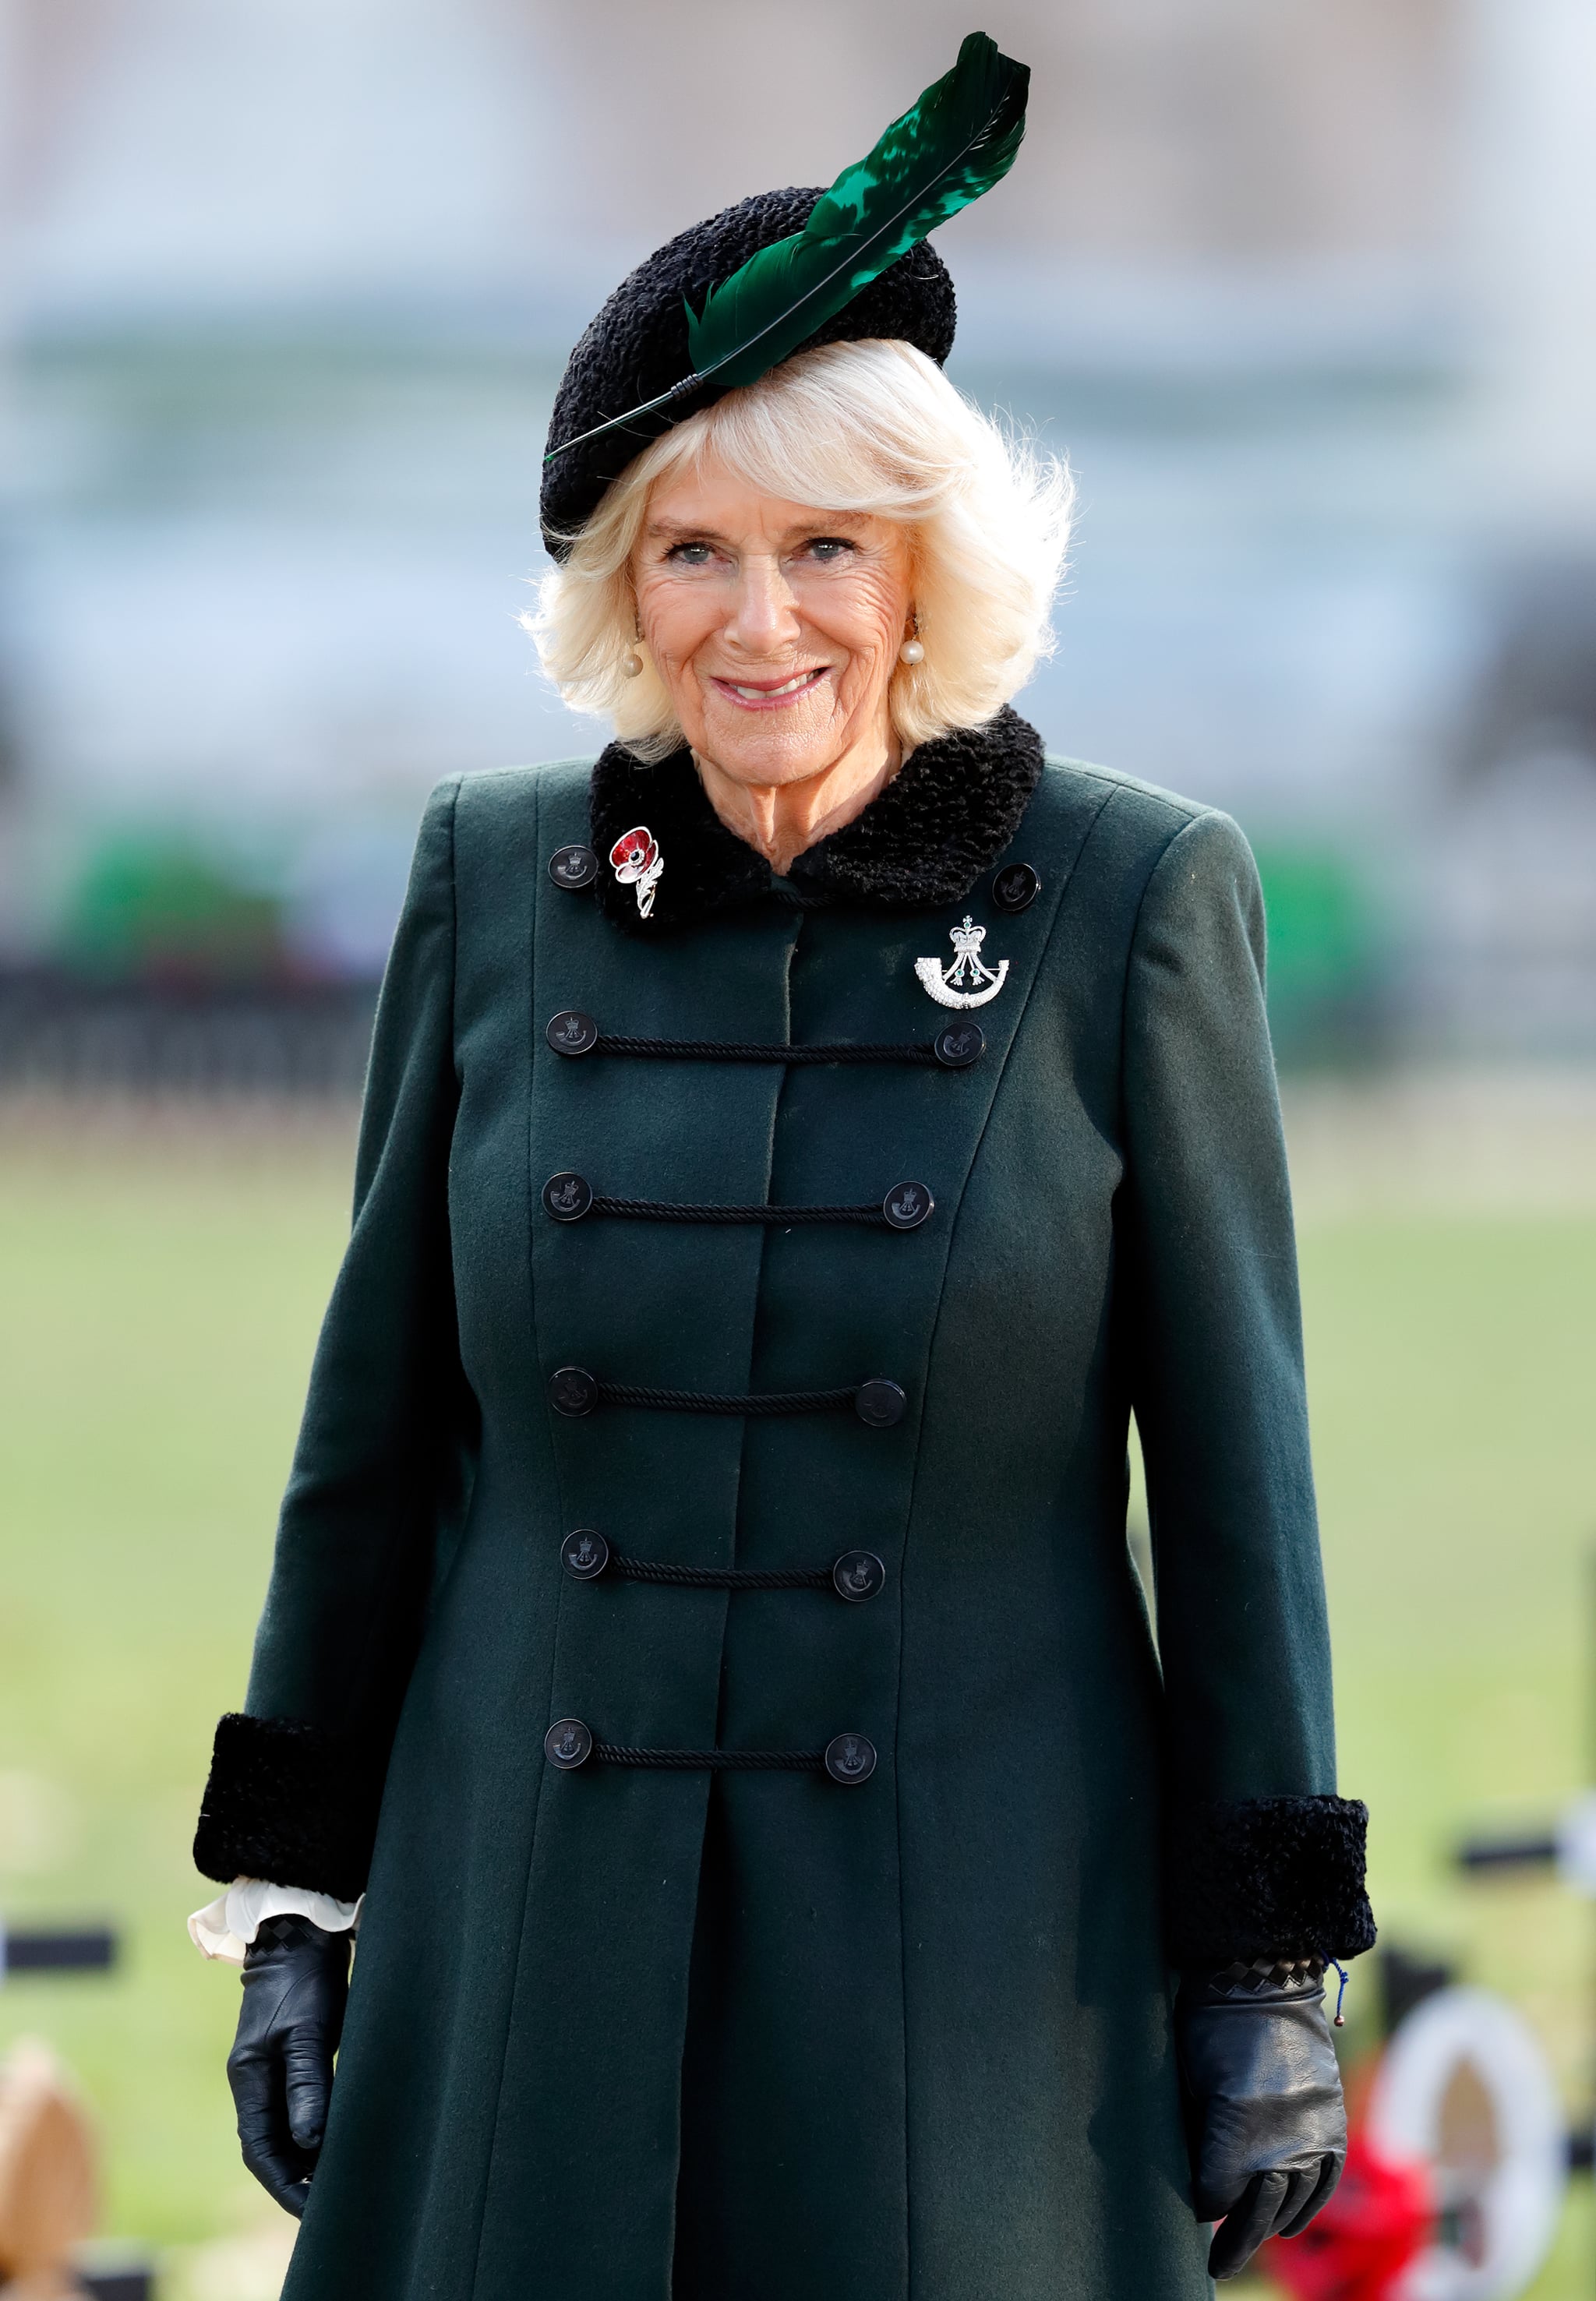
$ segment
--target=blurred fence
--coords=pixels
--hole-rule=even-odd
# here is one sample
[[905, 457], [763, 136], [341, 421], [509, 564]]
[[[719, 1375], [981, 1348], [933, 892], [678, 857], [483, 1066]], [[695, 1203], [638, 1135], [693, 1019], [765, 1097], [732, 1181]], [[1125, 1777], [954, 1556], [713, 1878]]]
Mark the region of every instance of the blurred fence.
[[375, 983], [342, 982], [281, 985], [176, 985], [126, 981], [100, 983], [42, 968], [0, 975], [0, 1091], [45, 1090], [73, 1093], [346, 1095], [358, 1092], [363, 1077], [376, 997]]

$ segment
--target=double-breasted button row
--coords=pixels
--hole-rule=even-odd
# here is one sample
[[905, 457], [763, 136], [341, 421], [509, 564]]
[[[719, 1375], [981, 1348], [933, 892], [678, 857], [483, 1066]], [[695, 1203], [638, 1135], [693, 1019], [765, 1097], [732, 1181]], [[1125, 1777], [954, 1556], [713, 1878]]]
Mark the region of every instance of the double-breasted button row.
[[[647, 1582], [724, 1589], [790, 1587], [808, 1583], [822, 1586], [827, 1570], [771, 1574], [748, 1570], [682, 1568], [616, 1556], [606, 1536], [596, 1529], [578, 1528], [565, 1535], [559, 1549], [564, 1571], [579, 1582], [595, 1582], [614, 1565], [619, 1574]], [[829, 1569], [829, 1583], [837, 1595], [853, 1605], [867, 1602], [882, 1593], [887, 1577], [884, 1563], [875, 1553], [859, 1548], [840, 1553]]]
[[[564, 1170], [550, 1176], [542, 1188], [541, 1201], [550, 1218], [565, 1225], [581, 1221], [597, 1208], [602, 1213], [662, 1221], [695, 1219], [708, 1222], [760, 1221], [780, 1227], [784, 1217], [795, 1222], [821, 1220], [852, 1221], [871, 1217], [869, 1208], [748, 1207], [693, 1206], [651, 1201], [597, 1197], [587, 1177], [573, 1170]], [[880, 1219], [895, 1231], [910, 1231], [924, 1223], [935, 1208], [933, 1196], [926, 1184], [910, 1179], [893, 1185], [880, 1203]]]
[[547, 1761], [558, 1771], [574, 1771], [596, 1757], [603, 1763], [648, 1770], [823, 1770], [834, 1781], [846, 1787], [867, 1782], [876, 1769], [878, 1757], [874, 1745], [864, 1735], [848, 1731], [835, 1736], [818, 1756], [799, 1753], [658, 1751], [614, 1747], [599, 1744], [587, 1723], [578, 1718], [556, 1720], [546, 1734], [544, 1745]]
[[[628, 1038], [615, 1042], [611, 1051], [630, 1057], [668, 1056], [681, 1058], [756, 1060], [777, 1063], [797, 1059], [895, 1061], [923, 1059], [921, 1042], [907, 1046], [868, 1050], [862, 1058], [854, 1049], [815, 1050], [774, 1044], [749, 1049], [729, 1042], [723, 1050], [714, 1042], [665, 1042]], [[603, 1036], [596, 1019], [583, 1009], [559, 1010], [545, 1026], [545, 1039], [551, 1050], [567, 1058], [591, 1054]], [[942, 1027], [930, 1044], [935, 1061], [944, 1068], [961, 1069], [974, 1064], [985, 1050], [985, 1034], [977, 1024], [965, 1022]]]
[[[844, 1787], [865, 1784], [877, 1770], [877, 1749], [866, 1736], [850, 1731], [833, 1736], [822, 1753], [633, 1750], [600, 1744], [585, 1720], [565, 1718], [551, 1725], [544, 1740], [547, 1761], [555, 1770], [572, 1772], [589, 1763], [670, 1769], [813, 1768]], [[578, 1008], [551, 1017], [544, 1033], [550, 1050], [566, 1058], [593, 1053], [791, 1062], [926, 1059], [926, 1047], [789, 1049], [604, 1038], [596, 1018]], [[587, 1368], [566, 1366], [548, 1377], [549, 1402], [562, 1416], [585, 1417], [602, 1403], [678, 1406], [689, 1410], [790, 1411], [849, 1402], [849, 1392], [741, 1399], [608, 1388]], [[579, 1582], [595, 1581], [611, 1570], [643, 1580], [730, 1588], [825, 1585], [826, 1570], [776, 1575], [675, 1568], [617, 1557], [606, 1537], [595, 1529], [576, 1529], [560, 1544], [564, 1570]], [[669, 1219], [780, 1219], [783, 1209], [691, 1208], [600, 1198], [587, 1177], [569, 1169], [551, 1176], [543, 1187], [542, 1204], [550, 1218], [569, 1225], [598, 1212]], [[886, 1586], [886, 1566], [873, 1552], [854, 1549], [838, 1555], [829, 1570], [830, 1586], [840, 1599], [856, 1605], [873, 1600]], [[899, 1384], [873, 1376], [850, 1392], [855, 1412], [869, 1427], [888, 1428], [903, 1419], [908, 1402]], [[924, 1184], [912, 1179], [894, 1185], [881, 1200], [879, 1218], [896, 1231], [917, 1229], [933, 1212], [933, 1195]], [[979, 1025], [966, 1019], [940, 1028], [928, 1051], [948, 1070], [968, 1067], [983, 1055], [986, 1039]], [[573, 892], [589, 889], [600, 876], [599, 857], [583, 843], [558, 849], [547, 867], [553, 883]], [[992, 891], [995, 906], [1007, 912], [1022, 911], [1034, 898], [1040, 882], [1028, 865], [998, 873]], [[865, 1209], [791, 1209], [804, 1219], [865, 1219]]]
[[[857, 1385], [824, 1392], [726, 1396], [625, 1385], [609, 1385], [609, 1404], [655, 1410], [737, 1414], [797, 1413], [851, 1405], [858, 1418], [873, 1429], [894, 1427], [907, 1410], [907, 1397], [899, 1385], [887, 1377], [873, 1377]], [[572, 1419], [591, 1414], [605, 1400], [606, 1387], [591, 1371], [575, 1365], [557, 1368], [547, 1379], [547, 1394], [555, 1411]]]

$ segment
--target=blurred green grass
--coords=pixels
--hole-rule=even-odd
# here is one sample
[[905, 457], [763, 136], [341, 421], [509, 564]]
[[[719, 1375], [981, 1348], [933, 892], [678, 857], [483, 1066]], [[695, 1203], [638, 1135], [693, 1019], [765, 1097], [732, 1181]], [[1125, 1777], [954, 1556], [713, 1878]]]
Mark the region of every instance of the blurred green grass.
[[[0, 1126], [0, 1487], [6, 1514], [0, 1615], [0, 1908], [13, 1922], [110, 1916], [126, 1929], [126, 1962], [111, 1980], [13, 1980], [0, 1995], [0, 2046], [25, 2031], [47, 2036], [79, 2075], [107, 2136], [109, 2230], [165, 2245], [260, 2225], [272, 2212], [236, 2163], [223, 2070], [237, 1983], [188, 1947], [182, 1919], [208, 1892], [187, 1853], [214, 1715], [238, 1703], [314, 1333], [345, 1231], [352, 1138], [343, 1116], [318, 1123], [247, 1112], [209, 1121], [12, 1115]], [[1596, 1207], [1498, 1204], [1472, 1211], [1324, 1196], [1304, 1192], [1302, 1252], [1316, 1441], [1337, 1653], [1343, 1787], [1373, 1806], [1373, 1888], [1387, 1937], [1447, 1954], [1517, 2002], [1542, 2030], [1580, 2110], [1595, 2051], [1596, 1915], [1550, 1882], [1466, 1887], [1449, 1872], [1448, 1850], [1467, 1826], [1549, 1815], [1585, 1775], [1592, 1647], [1596, 1639], [1596, 1417], [1590, 1405]], [[1538, 2301], [1590, 2291], [1596, 2233], [1583, 2196]], [[1371, 1990], [1354, 1974], [1354, 2021], [1366, 2030]]]
[[238, 1705], [312, 1344], [347, 1223], [348, 1129], [182, 1128], [181, 1124], [72, 1134], [59, 1124], [13, 1128], [0, 1145], [0, 1480], [6, 1520], [0, 1627], [0, 1766], [46, 1858], [7, 1876], [0, 1837], [0, 1905], [11, 1921], [106, 1915], [125, 1929], [126, 1960], [114, 1979], [13, 1979], [0, 1995], [0, 2040], [35, 2031], [58, 2046], [98, 2110], [108, 2141], [107, 2228], [162, 2243], [258, 2222], [255, 2187], [238, 2164], [222, 2065], [237, 2007], [237, 1979], [200, 1961], [184, 1934], [184, 1916], [213, 1891], [194, 1874], [188, 1852], [215, 1715]]

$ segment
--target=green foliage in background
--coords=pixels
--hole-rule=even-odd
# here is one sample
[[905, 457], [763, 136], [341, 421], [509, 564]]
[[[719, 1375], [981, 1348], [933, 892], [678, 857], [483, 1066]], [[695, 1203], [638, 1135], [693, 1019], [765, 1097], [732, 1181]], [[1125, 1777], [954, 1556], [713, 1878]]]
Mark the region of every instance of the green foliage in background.
[[1265, 837], [1254, 848], [1265, 893], [1268, 933], [1268, 1004], [1272, 1033], [1282, 1061], [1299, 1063], [1366, 1058], [1377, 1045], [1381, 1025], [1380, 998], [1384, 958], [1371, 895], [1354, 860], [1335, 848], [1273, 842]]
[[[343, 1130], [251, 1133], [242, 1123], [128, 1133], [13, 1130], [0, 1143], [0, 1483], [6, 1510], [0, 1642], [0, 1904], [13, 1920], [112, 1917], [128, 1929], [128, 1959], [113, 1979], [17, 1980], [0, 1992], [0, 2045], [23, 2031], [50, 2037], [81, 2077], [110, 2142], [109, 2229], [157, 2242], [257, 2225], [275, 2213], [237, 2165], [223, 2067], [238, 1982], [188, 1947], [182, 1919], [208, 1893], [187, 1856], [214, 1715], [237, 1703], [314, 1332], [344, 1234], [350, 1150]], [[1583, 1778], [1596, 1528], [1596, 1425], [1588, 1410], [1596, 1217], [1311, 1214], [1303, 1226], [1309, 1362], [1341, 1694], [1342, 1786], [1372, 1804], [1375, 1905], [1389, 1938], [1449, 1955], [1526, 2010], [1557, 2058], [1576, 2107], [1596, 2049], [1589, 1974], [1596, 1915], [1550, 1883], [1462, 1886], [1446, 1858], [1466, 1828], [1547, 1817]], [[1595, 2237], [1583, 2199], [1539, 2301], [1591, 2291]], [[1354, 1973], [1354, 2044], [1372, 1992]]]
[[200, 981], [256, 981], [281, 971], [280, 900], [237, 862], [197, 844], [188, 833], [130, 830], [106, 836], [88, 855], [67, 909], [61, 935], [62, 954], [71, 964], [96, 973]]

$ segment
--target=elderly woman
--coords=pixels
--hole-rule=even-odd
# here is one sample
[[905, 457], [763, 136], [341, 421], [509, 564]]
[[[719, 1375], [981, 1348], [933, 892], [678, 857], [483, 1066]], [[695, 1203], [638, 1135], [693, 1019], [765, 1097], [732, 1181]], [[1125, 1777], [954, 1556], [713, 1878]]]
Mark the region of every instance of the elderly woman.
[[[752, 379], [700, 381], [682, 338], [694, 305], [818, 212], [813, 191], [750, 199], [668, 244], [617, 290], [573, 355], [551, 427], [539, 644], [566, 697], [616, 727], [598, 761], [452, 780], [430, 801], [378, 1014], [349, 1249], [323, 1331], [244, 1713], [221, 1721], [196, 1857], [232, 1890], [196, 1924], [248, 1945], [233, 2079], [247, 2163], [303, 2222], [290, 2301], [1197, 2301], [1217, 2274], [1308, 2218], [1335, 2182], [1345, 2137], [1321, 1982], [1324, 1960], [1367, 1945], [1360, 1807], [1337, 1798], [1287, 1185], [1261, 989], [1263, 914], [1248, 848], [1227, 818], [1107, 771], [1054, 761], [1008, 703], [1044, 646], [1067, 507], [1062, 476], [1009, 443], [946, 381], [952, 288], [921, 238]], [[1125, 1540], [1130, 1416], [1148, 1463], [1158, 1648]]]

